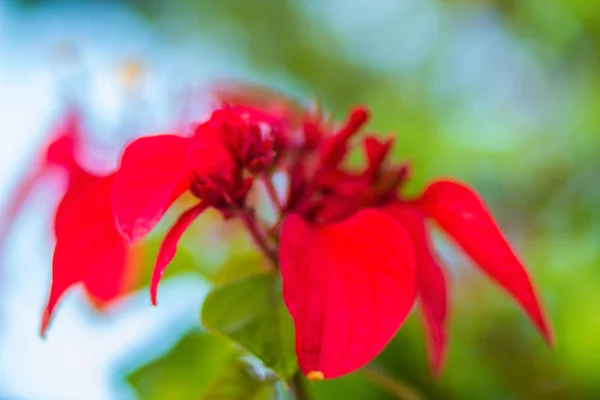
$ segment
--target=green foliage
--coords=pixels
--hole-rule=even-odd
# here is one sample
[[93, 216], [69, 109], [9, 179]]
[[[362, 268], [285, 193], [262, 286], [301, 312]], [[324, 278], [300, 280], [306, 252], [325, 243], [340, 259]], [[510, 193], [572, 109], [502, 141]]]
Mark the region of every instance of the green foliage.
[[[382, 389], [377, 385], [365, 379], [360, 372], [332, 380], [317, 382], [309, 386], [312, 397], [315, 400], [344, 399], [348, 399], [391, 400], [396, 398], [391, 395]], [[409, 400], [411, 399], [402, 399]]]
[[260, 380], [254, 373], [251, 366], [240, 358], [240, 352], [233, 347], [230, 341], [205, 332], [193, 331], [186, 335], [168, 354], [128, 376], [128, 380], [141, 400], [162, 400], [167, 399], [188, 400], [266, 400], [271, 398], [275, 389], [273, 379]]
[[214, 287], [209, 293], [204, 303], [202, 311], [202, 322], [208, 329], [231, 339], [256, 356], [283, 379], [288, 381], [298, 368], [294, 348], [294, 339], [293, 324], [281, 298], [281, 283], [279, 277], [274, 274], [267, 273], [243, 277]]
[[141, 400], [162, 400], [167, 399], [188, 400], [196, 400], [205, 390], [209, 390], [216, 380], [220, 378], [220, 371], [228, 366], [233, 349], [228, 341], [204, 332], [195, 331], [188, 334], [169, 352], [161, 358], [147, 365], [136, 371], [127, 378]]
[[231, 365], [227, 366], [207, 390], [200, 396], [198, 400], [266, 400], [273, 398], [275, 387], [273, 381], [269, 380], [261, 381], [252, 373], [248, 364], [238, 360], [234, 360]]
[[211, 279], [212, 282], [216, 284], [222, 284], [252, 275], [258, 274], [264, 271], [262, 265], [265, 261], [263, 256], [257, 251], [253, 249], [253, 250], [245, 252], [237, 252], [233, 253], [225, 264], [215, 272]]

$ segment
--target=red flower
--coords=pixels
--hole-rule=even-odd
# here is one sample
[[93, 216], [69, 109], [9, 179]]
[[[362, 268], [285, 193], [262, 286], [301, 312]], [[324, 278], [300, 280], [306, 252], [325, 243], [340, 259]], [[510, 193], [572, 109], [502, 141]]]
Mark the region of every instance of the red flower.
[[[74, 263], [80, 258], [106, 255], [109, 241], [117, 242], [110, 217], [113, 212], [119, 232], [131, 243], [143, 238], [159, 221], [173, 202], [187, 190], [198, 198], [198, 204], [184, 212], [167, 234], [159, 252], [150, 289], [153, 303], [161, 275], [175, 253], [178, 241], [189, 224], [208, 207], [218, 209], [226, 219], [240, 218], [263, 253], [279, 266], [283, 282], [283, 298], [295, 323], [297, 352], [300, 369], [311, 379], [335, 378], [365, 365], [381, 351], [400, 327], [417, 298], [423, 308], [433, 370], [438, 371], [442, 365], [446, 340], [447, 306], [447, 284], [427, 233], [426, 220], [430, 219], [438, 223], [476, 263], [512, 295], [525, 310], [548, 341], [552, 340], [549, 324], [544, 317], [528, 276], [477, 195], [463, 184], [447, 180], [433, 183], [416, 199], [405, 198], [400, 191], [409, 174], [408, 164], [390, 165], [387, 159], [393, 142], [366, 137], [362, 143], [367, 162], [364, 170], [358, 171], [344, 164], [348, 152], [358, 143], [355, 138], [368, 118], [367, 109], [358, 108], [351, 112], [347, 122], [337, 128], [323, 122], [320, 113], [301, 112], [286, 101], [272, 102], [261, 98], [259, 105], [252, 104], [251, 96], [241, 95], [228, 98], [235, 105], [219, 109], [188, 138], [168, 135], [139, 138], [125, 148], [119, 169], [113, 178], [106, 178], [80, 207], [80, 217], [68, 223], [69, 240], [60, 232], [54, 262]], [[256, 178], [261, 180], [280, 215], [279, 222], [267, 229], [260, 228], [247, 195]], [[275, 171], [289, 176], [288, 192], [282, 202], [271, 180]], [[81, 279], [81, 268], [72, 275]]]
[[[75, 283], [81, 281], [89, 298], [98, 309], [102, 310], [116, 298], [128, 290], [137, 266], [134, 253], [130, 250], [113, 225], [112, 231], [103, 236], [103, 240], [111, 240], [115, 244], [97, 259], [89, 260], [95, 254], [86, 254], [87, 258], [78, 258], [71, 251], [73, 241], [85, 237], [86, 229], [78, 229], [78, 225], [73, 222], [84, 224], [89, 220], [88, 215], [94, 215], [94, 223], [102, 220], [102, 216], [94, 214], [100, 209], [94, 204], [110, 204], [108, 197], [103, 200], [101, 194], [96, 195], [109, 179], [89, 172], [77, 161], [78, 151], [85, 137], [81, 134], [79, 114], [72, 110], [60, 122], [56, 128], [52, 130], [52, 139], [43, 151], [39, 165], [34, 168], [32, 173], [21, 183], [10, 202], [5, 214], [3, 232], [8, 232], [16, 216], [29, 196], [34, 186], [53, 172], [59, 171], [65, 176], [67, 185], [55, 211], [54, 222], [54, 231], [57, 241], [53, 265], [53, 283], [42, 321], [42, 335], [45, 331], [55, 305], [66, 289]], [[113, 220], [112, 210], [108, 210], [104, 218], [109, 222]], [[111, 191], [106, 191], [107, 196]], [[68, 249], [62, 250], [67, 245]]]
[[[183, 214], [168, 233], [160, 249], [151, 285], [152, 302], [156, 304], [157, 285], [166, 267], [173, 257], [179, 239], [189, 224], [209, 206], [219, 209], [227, 219], [233, 216], [232, 212], [243, 209], [247, 195], [252, 183], [252, 176], [244, 176], [244, 170], [260, 173], [270, 164], [272, 156], [273, 138], [278, 135], [278, 122], [268, 115], [241, 107], [217, 110], [207, 122], [197, 127], [192, 137], [187, 138], [171, 135], [164, 135], [140, 138], [127, 146], [123, 154], [120, 167], [115, 179], [112, 198], [113, 207], [117, 223], [122, 234], [132, 243], [144, 237], [158, 222], [172, 203], [188, 189], [201, 201]], [[262, 132], [266, 123], [270, 129], [268, 137]], [[254, 225], [251, 215], [245, 215], [247, 222]]]
[[[351, 113], [348, 123], [332, 136], [321, 134], [320, 161], [311, 177], [306, 177], [303, 167], [297, 168], [297, 177], [292, 176], [292, 198], [287, 210], [298, 214], [286, 217], [281, 234], [280, 260], [284, 286], [284, 298], [296, 324], [297, 347], [300, 367], [309, 377], [332, 378], [358, 368], [378, 354], [400, 326], [410, 305], [410, 283], [416, 284], [417, 296], [423, 310], [430, 352], [430, 364], [435, 373], [442, 367], [446, 342], [447, 296], [446, 279], [430, 242], [425, 225], [426, 218], [434, 219], [476, 263], [514, 297], [532, 319], [546, 340], [552, 342], [551, 330], [543, 314], [526, 271], [509, 246], [480, 199], [471, 189], [461, 183], [443, 180], [431, 184], [417, 200], [406, 199], [398, 192], [408, 175], [408, 165], [390, 166], [385, 163], [392, 143], [368, 137], [363, 141], [367, 164], [363, 172], [357, 173], [341, 165], [350, 147], [350, 141], [366, 118], [366, 111], [358, 109]], [[331, 344], [330, 332], [335, 332], [345, 346]], [[390, 325], [373, 331], [367, 328], [382, 322], [380, 315], [384, 315], [383, 321]], [[357, 274], [353, 263], [363, 263], [363, 276]], [[413, 265], [416, 266], [416, 282], [411, 282]], [[347, 244], [346, 248], [335, 244], [339, 241]], [[364, 292], [369, 287], [374, 288], [370, 294]]]

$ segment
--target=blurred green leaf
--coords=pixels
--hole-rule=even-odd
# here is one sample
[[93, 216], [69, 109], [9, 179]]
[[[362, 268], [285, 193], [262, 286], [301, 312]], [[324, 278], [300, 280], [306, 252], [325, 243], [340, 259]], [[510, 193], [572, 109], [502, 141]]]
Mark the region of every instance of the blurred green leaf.
[[196, 400], [204, 391], [212, 386], [212, 381], [220, 379], [219, 373], [228, 362], [231, 356], [233, 349], [229, 342], [213, 335], [203, 332], [194, 331], [185, 336], [173, 349], [164, 356], [129, 375], [127, 379], [133, 387], [140, 399], [147, 400], [162, 400], [167, 399], [188, 400]]
[[336, 379], [321, 381], [309, 385], [312, 399], [317, 400], [342, 399], [358, 399], [381, 400], [387, 400], [398, 399], [398, 397], [393, 396], [378, 385], [365, 379], [361, 373], [354, 373]]
[[219, 376], [198, 400], [266, 400], [272, 398], [275, 389], [273, 380], [260, 381], [252, 374], [248, 365], [241, 361], [237, 360], [231, 365], [224, 369]]
[[229, 259], [212, 277], [212, 282], [219, 284], [249, 276], [258, 274], [264, 271], [261, 267], [261, 263], [265, 261], [263, 255], [254, 249], [246, 252], [236, 252], [232, 254]]
[[266, 367], [270, 368], [286, 381], [290, 379], [297, 369], [297, 364], [294, 348], [294, 331], [291, 319], [283, 303], [281, 295], [281, 282], [278, 276], [274, 274], [260, 274], [241, 278], [213, 288], [206, 298], [202, 311], [202, 321], [208, 329], [226, 336], [233, 340], [262, 360]]

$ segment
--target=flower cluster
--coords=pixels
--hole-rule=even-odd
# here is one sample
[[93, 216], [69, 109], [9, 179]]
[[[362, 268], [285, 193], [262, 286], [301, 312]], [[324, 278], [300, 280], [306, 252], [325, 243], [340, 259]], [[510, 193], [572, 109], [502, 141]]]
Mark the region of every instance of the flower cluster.
[[[122, 271], [116, 253], [124, 252], [123, 239], [132, 244], [144, 238], [158, 223], [173, 203], [187, 191], [198, 199], [168, 230], [158, 254], [150, 287], [152, 302], [156, 304], [158, 284], [186, 228], [208, 208], [217, 209], [225, 219], [240, 219], [259, 248], [280, 272], [283, 284], [283, 299], [294, 321], [299, 369], [311, 379], [336, 378], [359, 368], [374, 358], [393, 337], [418, 299], [424, 318], [432, 369], [437, 372], [443, 363], [448, 309], [447, 286], [443, 268], [431, 244], [427, 222], [436, 222], [473, 261], [518, 302], [550, 344], [553, 336], [527, 272], [503, 236], [480, 197], [465, 184], [447, 179], [432, 181], [416, 199], [401, 194], [410, 171], [407, 163], [394, 164], [389, 156], [394, 141], [361, 134], [370, 114], [362, 106], [351, 111], [343, 124], [332, 124], [318, 112], [307, 111], [280, 98], [229, 97], [205, 122], [195, 125], [191, 136], [165, 134], [138, 138], [124, 149], [117, 172], [99, 179], [69, 210], [58, 231], [53, 263], [53, 281], [43, 329], [59, 297], [78, 281], [104, 283]], [[266, 226], [257, 216], [249, 194], [260, 180], [279, 215], [273, 226]], [[348, 161], [348, 154], [356, 148], [364, 152], [365, 166], [356, 169]], [[273, 183], [274, 175], [287, 177], [285, 191]]]

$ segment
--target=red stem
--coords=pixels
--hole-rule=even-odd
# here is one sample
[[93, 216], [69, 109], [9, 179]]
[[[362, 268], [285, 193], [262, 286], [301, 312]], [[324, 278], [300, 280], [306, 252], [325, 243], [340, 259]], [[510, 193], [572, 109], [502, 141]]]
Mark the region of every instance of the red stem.
[[277, 267], [278, 263], [278, 258], [276, 252], [268, 245], [265, 237], [258, 227], [256, 220], [252, 214], [246, 212], [242, 215], [242, 219], [251, 236], [255, 243], [260, 249], [267, 258]]
[[280, 216], [283, 214], [283, 207], [280, 201], [276, 190], [273, 184], [271, 176], [266, 175], [261, 178], [264, 184], [268, 195], [270, 200], [274, 205], [276, 209]]

